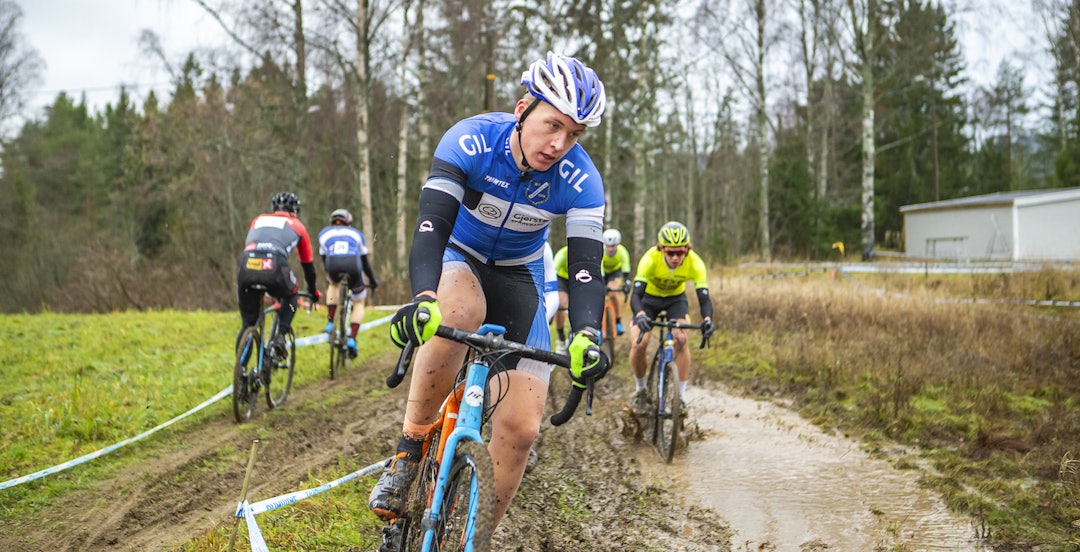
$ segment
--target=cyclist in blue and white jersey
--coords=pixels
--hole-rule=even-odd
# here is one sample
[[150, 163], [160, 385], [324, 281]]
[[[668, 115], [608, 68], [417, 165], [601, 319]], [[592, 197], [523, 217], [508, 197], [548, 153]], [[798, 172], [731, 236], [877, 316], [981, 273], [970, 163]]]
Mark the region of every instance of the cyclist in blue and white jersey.
[[[318, 235], [319, 253], [322, 258], [328, 282], [326, 301], [328, 308], [328, 322], [324, 331], [329, 334], [333, 331], [339, 293], [339, 287], [345, 275], [349, 275], [350, 296], [353, 306], [350, 318], [349, 336], [346, 345], [350, 355], [354, 357], [358, 354], [355, 338], [364, 317], [364, 305], [367, 294], [367, 288], [375, 289], [378, 285], [368, 258], [368, 249], [365, 238], [361, 232], [353, 226], [353, 216], [347, 209], [337, 209], [330, 214], [328, 226], [324, 227]], [[368, 277], [366, 285], [361, 272]]]
[[[503, 325], [508, 339], [547, 349], [551, 347], [544, 297], [544, 248], [551, 220], [565, 215], [570, 270], [571, 374], [579, 383], [604, 376], [609, 364], [605, 355], [591, 361], [585, 352], [598, 346], [605, 289], [601, 272], [604, 191], [601, 175], [578, 141], [587, 128], [598, 126], [606, 103], [604, 89], [595, 72], [574, 58], [551, 53], [531, 64], [521, 79], [528, 91], [516, 104], [514, 113], [488, 113], [461, 120], [444, 134], [435, 152], [428, 180], [422, 190], [410, 257], [410, 278], [414, 299], [396, 313], [391, 323], [391, 337], [398, 346], [425, 344], [416, 352], [401, 439], [395, 454], [371, 494], [370, 507], [384, 519], [395, 519], [405, 508], [405, 491], [416, 472], [423, 441], [463, 362], [466, 346], [432, 336], [439, 323], [473, 331], [485, 322]], [[488, 447], [495, 466], [495, 524], [503, 517], [520, 483], [531, 447], [537, 437], [545, 404], [549, 371], [548, 365], [508, 355], [495, 365], [506, 374], [491, 379], [491, 396], [502, 398], [490, 419], [491, 436]], [[424, 308], [432, 315], [428, 324], [420, 324], [415, 313]]]

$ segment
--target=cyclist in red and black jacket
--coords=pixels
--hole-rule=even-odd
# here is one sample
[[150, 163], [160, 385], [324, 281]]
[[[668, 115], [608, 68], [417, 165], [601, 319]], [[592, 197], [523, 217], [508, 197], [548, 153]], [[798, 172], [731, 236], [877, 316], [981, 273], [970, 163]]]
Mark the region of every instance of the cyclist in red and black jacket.
[[255, 324], [258, 320], [263, 291], [251, 287], [260, 284], [267, 288], [267, 293], [282, 303], [279, 315], [279, 336], [289, 332], [297, 305], [298, 281], [289, 264], [290, 253], [295, 247], [300, 260], [308, 290], [317, 303], [320, 296], [317, 288], [312, 245], [307, 229], [299, 219], [300, 201], [293, 192], [280, 192], [272, 198], [272, 213], [260, 214], [251, 221], [243, 252], [240, 256], [237, 277], [237, 289], [239, 309], [243, 324], [241, 330]]

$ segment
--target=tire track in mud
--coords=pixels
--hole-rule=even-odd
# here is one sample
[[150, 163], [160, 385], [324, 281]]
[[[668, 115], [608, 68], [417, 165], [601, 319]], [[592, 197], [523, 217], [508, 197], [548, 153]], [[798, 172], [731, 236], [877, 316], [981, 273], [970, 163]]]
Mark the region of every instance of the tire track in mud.
[[[381, 375], [372, 366], [388, 366], [392, 358], [353, 366], [334, 380], [323, 380], [293, 391], [281, 411], [269, 412], [262, 407], [247, 424], [239, 425], [232, 420], [231, 405], [225, 400], [211, 407], [221, 411], [219, 418], [179, 435], [164, 435], [170, 442], [162, 446], [160, 437], [150, 444], [162, 452], [122, 469], [114, 478], [62, 497], [30, 519], [18, 521], [0, 531], [0, 549], [16, 551], [47, 550], [101, 550], [134, 551], [170, 549], [207, 530], [233, 514], [240, 495], [252, 439], [262, 434], [248, 496], [261, 499], [291, 490], [306, 479], [309, 469], [329, 466], [366, 448], [388, 450], [400, 418], [389, 414], [403, 401], [395, 395], [370, 396], [366, 393], [347, 393], [337, 405], [320, 407], [308, 404], [339, 387], [370, 389], [381, 384]], [[384, 411], [387, 415], [356, 419], [359, 412]]]

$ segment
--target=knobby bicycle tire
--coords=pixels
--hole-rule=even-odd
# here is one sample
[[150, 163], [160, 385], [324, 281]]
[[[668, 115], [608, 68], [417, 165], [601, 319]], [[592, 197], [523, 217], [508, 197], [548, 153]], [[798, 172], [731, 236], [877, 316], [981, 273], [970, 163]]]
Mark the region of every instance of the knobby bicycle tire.
[[659, 404], [660, 394], [658, 389], [659, 381], [659, 373], [663, 352], [662, 346], [655, 351], [652, 361], [650, 362], [646, 376], [646, 394], [649, 406], [649, 421], [648, 428], [649, 432], [647, 436], [648, 442], [655, 443], [656, 439], [657, 419], [657, 409]]
[[246, 422], [253, 414], [258, 397], [259, 383], [255, 374], [255, 369], [259, 361], [261, 340], [258, 329], [253, 326], [245, 329], [238, 342], [234, 370], [233, 392], [232, 392], [234, 416], [238, 423]]
[[492, 533], [494, 529], [494, 485], [493, 464], [487, 449], [483, 444], [473, 441], [459, 441], [455, 450], [446, 489], [440, 511], [440, 518], [435, 527], [435, 541], [440, 552], [465, 551], [469, 517], [475, 515], [471, 549], [475, 552], [488, 552]]
[[602, 324], [603, 341], [602, 346], [609, 359], [609, 369], [615, 365], [615, 339], [617, 335], [616, 322], [616, 313], [610, 298], [605, 300], [604, 310]]
[[[278, 359], [271, 365], [264, 365], [263, 370], [269, 372], [269, 379], [266, 383], [266, 399], [269, 409], [277, 408], [283, 405], [291, 388], [294, 373], [296, 348], [294, 335], [291, 330], [284, 335], [286, 346], [286, 358]], [[277, 322], [275, 318], [273, 328], [277, 329]]]
[[348, 359], [347, 342], [350, 326], [352, 300], [347, 285], [348, 280], [344, 279], [340, 285], [339, 302], [337, 309], [335, 325], [330, 341], [330, 356], [329, 375], [330, 379], [335, 379], [336, 375], [348, 366]]
[[428, 448], [420, 463], [418, 474], [409, 489], [406, 510], [397, 522], [400, 528], [400, 544], [396, 547], [385, 547], [379, 551], [388, 550], [395, 552], [418, 552], [422, 549], [423, 539], [423, 534], [421, 529], [424, 512], [429, 505], [434, 484], [437, 478], [439, 467], [437, 459], [441, 430], [436, 428], [428, 439]]
[[658, 412], [656, 425], [657, 431], [656, 445], [661, 456], [666, 463], [671, 463], [679, 438], [682, 423], [681, 416], [681, 396], [679, 392], [677, 368], [673, 361], [664, 367], [665, 373], [663, 395], [663, 410]]

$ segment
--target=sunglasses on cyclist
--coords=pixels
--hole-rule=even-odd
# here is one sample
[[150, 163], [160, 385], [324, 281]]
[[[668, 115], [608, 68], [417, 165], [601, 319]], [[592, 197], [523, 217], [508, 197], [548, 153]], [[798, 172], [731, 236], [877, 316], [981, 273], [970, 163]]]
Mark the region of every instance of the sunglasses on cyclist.
[[664, 254], [669, 257], [682, 257], [688, 254], [689, 248], [667, 248], [663, 250]]

